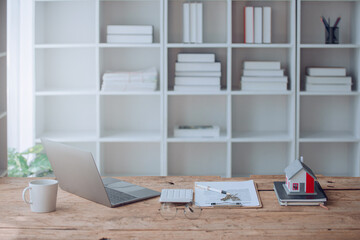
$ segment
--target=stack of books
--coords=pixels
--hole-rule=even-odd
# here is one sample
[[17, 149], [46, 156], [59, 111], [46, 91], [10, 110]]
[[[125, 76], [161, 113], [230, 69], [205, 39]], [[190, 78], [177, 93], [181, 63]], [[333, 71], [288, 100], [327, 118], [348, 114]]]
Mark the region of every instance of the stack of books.
[[284, 206], [293, 205], [316, 205], [325, 204], [327, 201], [327, 196], [318, 182], [319, 181], [315, 181], [314, 191], [315, 193], [311, 195], [295, 195], [287, 194], [285, 184], [285, 182], [274, 182], [274, 190], [277, 197], [280, 205]]
[[246, 6], [244, 9], [244, 21], [245, 19], [244, 28], [244, 42], [247, 43], [258, 43], [256, 44], [265, 43], [271, 43], [271, 7], [261, 7]]
[[103, 76], [102, 91], [119, 91], [123, 92], [132, 91], [155, 91], [157, 88], [158, 76], [156, 68], [152, 66], [152, 68], [142, 70], [135, 72], [126, 72], [122, 71], [114, 72], [106, 72]]
[[180, 126], [175, 126], [174, 131], [174, 137], [219, 137], [220, 135], [220, 128], [219, 126], [211, 125], [182, 125]]
[[246, 91], [287, 91], [288, 76], [284, 76], [284, 71], [281, 67], [281, 63], [278, 61], [245, 61], [243, 68], [243, 75], [241, 79], [240, 86], [241, 90]]
[[306, 91], [310, 91], [325, 92], [329, 91], [344, 92], [351, 92], [352, 79], [350, 76], [346, 76], [346, 68], [338, 67], [308, 67], [307, 70], [307, 75], [305, 78], [305, 85]]
[[150, 25], [108, 25], [107, 28], [107, 43], [152, 43], [153, 41], [153, 27]]
[[203, 41], [203, 4], [201, 3], [184, 3], [183, 6], [183, 42], [186, 43], [202, 43]]
[[186, 53], [179, 53], [177, 56], [177, 61], [175, 64], [175, 80], [174, 91], [220, 91], [221, 64], [220, 62], [215, 62], [215, 54]]

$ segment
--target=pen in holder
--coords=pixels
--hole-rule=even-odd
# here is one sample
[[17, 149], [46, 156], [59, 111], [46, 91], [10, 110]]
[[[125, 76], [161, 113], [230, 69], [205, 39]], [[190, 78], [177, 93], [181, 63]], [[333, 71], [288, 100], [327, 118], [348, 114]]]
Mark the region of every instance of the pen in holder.
[[337, 27], [331, 27], [328, 29], [326, 29], [325, 34], [325, 43], [328, 44], [339, 44], [339, 28]]
[[339, 44], [339, 27], [337, 26], [338, 24], [341, 19], [340, 17], [338, 18], [337, 19], [335, 23], [331, 28], [330, 23], [330, 18], [328, 22], [324, 17], [321, 18], [321, 19], [325, 27], [325, 43], [328, 44]]

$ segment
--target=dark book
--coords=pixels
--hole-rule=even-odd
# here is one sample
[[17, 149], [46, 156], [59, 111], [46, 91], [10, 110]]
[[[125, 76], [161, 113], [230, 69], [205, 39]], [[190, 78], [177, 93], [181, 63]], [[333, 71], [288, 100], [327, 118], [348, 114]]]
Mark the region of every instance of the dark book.
[[285, 182], [274, 182], [274, 190], [279, 201], [280, 205], [317, 205], [326, 203], [327, 199], [327, 197], [325, 193], [318, 182], [316, 180], [315, 183], [315, 187], [314, 189], [316, 193], [315, 195], [288, 195], [285, 189]]

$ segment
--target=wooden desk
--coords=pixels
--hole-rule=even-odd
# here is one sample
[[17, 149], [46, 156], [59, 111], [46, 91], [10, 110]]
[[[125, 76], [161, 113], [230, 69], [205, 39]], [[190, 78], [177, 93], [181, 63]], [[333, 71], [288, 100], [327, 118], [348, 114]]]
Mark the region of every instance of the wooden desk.
[[[0, 178], [0, 239], [246, 239], [360, 239], [360, 178], [345, 178], [319, 177], [319, 181], [325, 190], [329, 200], [328, 205], [329, 211], [318, 206], [298, 206], [284, 207], [280, 206], [272, 189], [272, 181], [277, 180], [282, 180], [284, 176], [250, 176], [257, 182], [263, 206], [259, 209], [204, 209], [200, 218], [195, 220], [189, 220], [180, 211], [175, 219], [165, 220], [160, 215], [158, 198], [148, 200], [113, 209], [94, 203], [60, 190], [58, 194], [57, 211], [50, 213], [32, 213], [28, 205], [23, 202], [21, 196], [22, 191], [31, 179], [21, 178]], [[229, 181], [248, 180], [248, 178], [236, 178], [228, 179], [217, 177], [125, 177], [121, 179], [160, 191], [163, 188], [192, 188], [194, 181]]]

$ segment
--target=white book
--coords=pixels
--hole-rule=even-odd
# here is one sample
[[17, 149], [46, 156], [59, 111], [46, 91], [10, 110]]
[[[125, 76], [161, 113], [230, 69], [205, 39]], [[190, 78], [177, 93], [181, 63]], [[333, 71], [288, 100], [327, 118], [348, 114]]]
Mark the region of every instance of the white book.
[[185, 43], [189, 43], [190, 41], [190, 7], [189, 3], [184, 3], [183, 6], [183, 42]]
[[196, 18], [197, 8], [196, 3], [190, 3], [190, 42], [192, 43], [196, 43], [197, 37], [197, 26], [196, 22], [197, 16]]
[[151, 35], [107, 35], [107, 43], [152, 43], [153, 41], [153, 36]]
[[175, 71], [205, 71], [203, 72], [210, 71], [208, 72], [215, 71], [221, 71], [221, 64], [220, 62], [210, 63], [184, 63], [178, 62], [176, 63], [175, 64]]
[[207, 92], [220, 91], [221, 88], [220, 85], [175, 85], [174, 87], [174, 91], [187, 92]]
[[263, 40], [262, 33], [263, 35], [263, 11], [262, 7], [255, 7], [254, 14], [254, 43], [261, 44]]
[[197, 34], [196, 39], [196, 43], [203, 43], [203, 4], [201, 3], [196, 3], [196, 32]]
[[351, 84], [306, 84], [305, 89], [306, 87], [306, 91], [313, 92], [351, 92]]
[[174, 131], [174, 137], [219, 137], [220, 135], [220, 128], [219, 126], [209, 125], [181, 125], [179, 126], [175, 126]]
[[346, 68], [340, 67], [308, 67], [307, 70], [307, 74], [310, 76], [346, 76]]
[[263, 43], [271, 43], [271, 7], [263, 7]]
[[221, 77], [221, 71], [216, 71], [208, 72], [210, 71], [205, 72], [201, 71], [176, 71], [175, 74], [175, 76], [184, 77]]
[[350, 77], [332, 77], [330, 76], [322, 77], [306, 76], [305, 81], [305, 83], [316, 84], [351, 84], [352, 82], [352, 78]]
[[220, 87], [220, 77], [175, 77], [175, 85], [219, 85]]
[[243, 76], [242, 78], [241, 76], [241, 81], [244, 82], [280, 82], [287, 83], [288, 79], [288, 77], [287, 76], [273, 77], [253, 77]]
[[244, 61], [244, 69], [251, 70], [279, 70], [281, 69], [281, 65], [280, 61]]
[[149, 35], [153, 34], [153, 26], [149, 25], [108, 25], [107, 28], [107, 34], [118, 34], [135, 35], [139, 34], [144, 35]]
[[188, 53], [179, 53], [177, 56], [177, 61], [180, 62], [215, 62], [215, 54], [206, 54]]
[[254, 7], [250, 6], [246, 6], [245, 8], [244, 6], [244, 13], [245, 25], [244, 23], [245, 30], [244, 28], [245, 36], [244, 42], [247, 43], [254, 43]]
[[252, 70], [244, 69], [243, 72], [243, 76], [254, 76], [252, 77], [261, 76], [284, 76], [284, 71], [283, 69], [277, 70]]
[[246, 91], [286, 91], [287, 89], [287, 82], [276, 82], [258, 81], [242, 81], [241, 84], [241, 90]]

